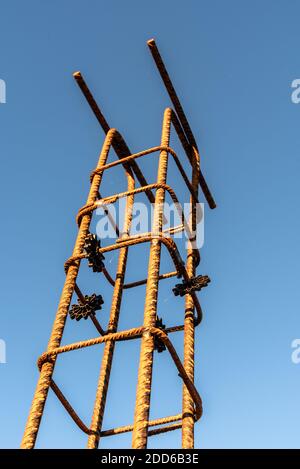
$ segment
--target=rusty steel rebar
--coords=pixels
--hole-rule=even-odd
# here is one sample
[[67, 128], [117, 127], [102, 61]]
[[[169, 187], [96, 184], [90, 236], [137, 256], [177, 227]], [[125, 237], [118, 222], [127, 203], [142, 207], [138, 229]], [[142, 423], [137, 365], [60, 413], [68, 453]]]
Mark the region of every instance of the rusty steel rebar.
[[[193, 297], [189, 294], [187, 294], [185, 300], [184, 336], [184, 366], [188, 376], [191, 381], [194, 382], [194, 333], [195, 329], [194, 318], [194, 302]], [[186, 449], [190, 449], [194, 448], [194, 403], [190, 396], [188, 389], [184, 385], [183, 390], [182, 413], [182, 448]], [[188, 241], [186, 268], [189, 277], [194, 277], [196, 272], [196, 266], [195, 247], [193, 242], [189, 240]], [[190, 201], [191, 210], [190, 215], [190, 228], [191, 232], [195, 232], [196, 228], [197, 219], [195, 199], [191, 196]], [[200, 162], [197, 157], [192, 172], [192, 183], [194, 191], [198, 194], [199, 174], [199, 169]]]
[[[100, 435], [96, 432], [101, 432], [102, 424], [107, 393], [113, 357], [115, 342], [111, 341], [105, 344], [103, 355], [94, 408], [90, 429], [93, 433], [88, 437], [88, 449], [94, 449], [98, 447]], [[109, 323], [107, 333], [115, 332], [117, 329], [119, 317], [127, 263], [128, 249], [130, 249], [126, 246], [119, 250], [119, 257], [112, 299]], [[132, 210], [134, 199], [134, 193], [127, 196], [125, 211], [125, 217], [123, 231], [123, 236], [129, 236], [130, 227], [132, 218]], [[135, 186], [135, 182], [132, 171], [129, 167], [126, 171], [128, 182], [127, 192], [132, 192]]]
[[[132, 447], [138, 449], [145, 448], [147, 444], [148, 423], [150, 406], [152, 372], [154, 341], [153, 336], [146, 331], [142, 338], [141, 344], [140, 363], [139, 367], [134, 424], [132, 439]], [[148, 276], [144, 314], [144, 328], [154, 327], [156, 319], [159, 275], [160, 264], [161, 246], [159, 240], [153, 239], [150, 246], [150, 250], [148, 270]], [[165, 188], [159, 187], [156, 192], [154, 208], [152, 233], [155, 234], [162, 231], [163, 219], [163, 206], [165, 199]], [[160, 153], [157, 177], [157, 184], [166, 184], [168, 161], [168, 152], [163, 149]], [[169, 146], [171, 121], [171, 109], [167, 108], [164, 114], [161, 142], [161, 146]]]
[[[170, 77], [167, 71], [164, 63], [160, 53], [158, 49], [154, 39], [153, 38], [147, 41], [148, 46], [166, 89], [173, 104], [175, 110], [185, 134], [191, 146], [198, 150], [197, 144], [193, 133], [183, 109]], [[209, 205], [212, 209], [216, 207], [216, 205], [211, 193], [202, 174], [200, 167], [199, 168], [199, 183], [207, 200]]]
[[[164, 113], [160, 145], [132, 154], [123, 138], [117, 130], [110, 127], [80, 72], [73, 75], [94, 114], [106, 135], [96, 168], [92, 171], [90, 179], [91, 186], [86, 204], [79, 210], [77, 215], [78, 233], [72, 255], [65, 263], [66, 278], [47, 349], [38, 359], [39, 379], [26, 425], [21, 447], [25, 449], [34, 448], [49, 388], [53, 391], [69, 415], [82, 432], [88, 435], [88, 448], [98, 448], [100, 438], [132, 432], [132, 447], [137, 449], [146, 448], [148, 437], [180, 429], [182, 430], [182, 448], [194, 448], [194, 424], [202, 416], [202, 402], [194, 383], [194, 350], [195, 328], [201, 323], [202, 309], [195, 291], [189, 288], [185, 298], [184, 324], [163, 328], [157, 327], [157, 304], [160, 280], [181, 276], [188, 285], [193, 281], [200, 258], [196, 235], [198, 192], [200, 186], [210, 208], [215, 208], [216, 204], [201, 171], [199, 153], [195, 138], [155, 42], [153, 38], [147, 43], [175, 109], [167, 108]], [[104, 264], [102, 271], [103, 277], [113, 289], [108, 326], [105, 330], [94, 315], [89, 316], [99, 335], [95, 338], [60, 346], [73, 292], [84, 305], [85, 297], [76, 283], [81, 261], [87, 257], [84, 246], [94, 212], [100, 205], [103, 209], [118, 238], [114, 243], [97, 249], [98, 255], [118, 250], [119, 257], [115, 277], [110, 274]], [[90, 427], [84, 423], [53, 379], [53, 373], [58, 355], [102, 344], [104, 348]], [[107, 399], [115, 346], [118, 341], [141, 340], [140, 359], [133, 424], [102, 430], [102, 425]], [[149, 420], [154, 346], [157, 341], [161, 342], [168, 351], [183, 382], [182, 410], [180, 414]], [[142, 326], [123, 331], [118, 331], [119, 316], [124, 290], [146, 285], [146, 292], [144, 308], [144, 322]], [[128, 252], [130, 248], [141, 243], [149, 244], [148, 275], [146, 279], [125, 283]], [[154, 208], [151, 232], [135, 235], [130, 234], [133, 204], [135, 195], [144, 193]], [[173, 157], [180, 174], [190, 193], [190, 215], [187, 221], [173, 188], [167, 184], [168, 155]], [[127, 178], [127, 191], [103, 197], [99, 194], [104, 172], [122, 164]], [[158, 157], [157, 181], [149, 185], [136, 160], [157, 153]], [[163, 230], [165, 220], [163, 206], [167, 192], [171, 196], [181, 218], [181, 224]], [[179, 157], [170, 146], [171, 124], [175, 130], [192, 170], [192, 178], [188, 177]], [[119, 229], [107, 205], [122, 198], [126, 198], [126, 204], [123, 231]], [[175, 271], [160, 274], [161, 246], [166, 247], [175, 267]], [[184, 351], [182, 364], [168, 334], [184, 331]], [[172, 236], [180, 231], [186, 231], [188, 245], [185, 263]], [[119, 160], [108, 162], [110, 148], [114, 148]], [[142, 187], [136, 187], [136, 179]]]
[[[32, 448], [34, 447], [42, 416], [44, 407], [52, 377], [55, 362], [48, 362], [42, 367], [26, 426], [21, 446], [23, 448]], [[80, 264], [80, 258], [72, 264], [68, 270], [63, 290], [61, 296], [50, 339], [48, 345], [48, 352], [60, 345], [67, 315], [74, 290]], [[86, 214], [81, 221], [73, 253], [74, 256], [81, 254], [86, 236], [89, 230], [91, 218], [91, 214]], [[102, 177], [102, 174], [97, 174], [93, 179], [87, 201], [87, 204], [94, 203], [97, 199], [99, 189]], [[108, 132], [98, 162], [98, 166], [102, 166], [106, 161], [107, 155], [112, 139], [115, 135], [116, 131], [113, 129]]]

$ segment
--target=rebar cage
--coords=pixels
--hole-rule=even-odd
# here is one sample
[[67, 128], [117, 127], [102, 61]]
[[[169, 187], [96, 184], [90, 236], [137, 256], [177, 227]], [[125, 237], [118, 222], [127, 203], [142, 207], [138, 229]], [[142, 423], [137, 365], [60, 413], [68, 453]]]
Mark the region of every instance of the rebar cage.
[[[147, 437], [182, 428], [182, 448], [194, 448], [194, 424], [202, 416], [202, 402], [194, 384], [194, 328], [201, 323], [202, 311], [196, 293], [210, 281], [207, 276], [196, 276], [196, 269], [200, 261], [200, 254], [197, 245], [196, 233], [198, 193], [199, 184], [211, 210], [216, 206], [200, 168], [200, 158], [196, 141], [154, 40], [150, 39], [148, 45], [174, 108], [167, 108], [164, 113], [160, 145], [135, 154], [131, 153], [124, 139], [117, 130], [110, 127], [93, 97], [80, 72], [74, 73], [74, 77], [106, 135], [96, 169], [91, 174], [91, 185], [86, 204], [77, 214], [78, 232], [72, 256], [65, 263], [66, 278], [47, 349], [38, 360], [40, 375], [25, 430], [21, 448], [34, 448], [49, 388], [51, 388], [73, 420], [88, 437], [88, 448], [98, 448], [100, 438], [132, 431], [132, 447], [138, 449], [147, 448]], [[57, 356], [67, 352], [93, 346], [104, 343], [104, 348], [92, 418], [90, 426], [84, 424], [52, 378]], [[115, 342], [140, 338], [141, 346], [134, 420], [134, 424], [102, 431], [102, 425], [113, 358]], [[167, 349], [183, 382], [182, 410], [180, 414], [149, 421], [151, 386], [154, 349], [160, 350]], [[104, 330], [95, 316], [95, 311], [101, 308], [103, 302], [100, 295], [84, 296], [76, 282], [81, 262], [86, 257], [94, 272], [101, 272], [113, 288], [108, 329]], [[157, 316], [157, 302], [159, 282], [170, 277], [182, 277], [184, 281], [173, 289], [175, 295], [185, 296], [184, 320], [182, 325], [165, 328]], [[146, 285], [146, 290], [143, 326], [129, 330], [117, 331], [123, 291], [140, 285]], [[150, 247], [147, 279], [125, 284], [124, 280], [129, 247], [146, 242]], [[89, 317], [99, 334], [95, 338], [60, 346], [68, 313], [73, 318]], [[144, 193], [153, 206], [153, 219], [151, 232], [131, 236], [132, 208], [137, 193]], [[190, 215], [187, 221], [174, 190], [166, 184], [168, 161], [171, 155], [190, 193]], [[116, 243], [102, 247], [97, 237], [89, 232], [93, 213], [99, 206], [103, 207], [117, 235]], [[127, 179], [127, 191], [102, 198], [99, 192], [103, 173], [118, 165], [123, 166]], [[178, 209], [182, 224], [168, 230], [168, 237], [163, 229], [163, 204], [167, 192]], [[148, 184], [136, 161], [148, 155], [158, 155], [158, 170], [156, 183]], [[188, 177], [176, 153], [169, 145], [171, 126], [173, 126], [191, 167], [192, 177]], [[122, 198], [126, 199], [124, 226], [120, 230], [106, 206]], [[171, 235], [184, 229], [189, 237], [185, 263]], [[170, 333], [183, 330], [184, 336], [184, 358], [181, 362], [169, 338]], [[119, 252], [117, 269], [115, 279], [110, 275], [103, 260], [103, 254], [115, 250]], [[174, 271], [160, 274], [161, 249], [163, 245], [167, 248], [175, 267]], [[115, 150], [119, 160], [107, 163], [110, 147]], [[75, 292], [78, 298], [78, 305], [70, 307], [72, 297]], [[141, 186], [136, 188], [136, 180]]]

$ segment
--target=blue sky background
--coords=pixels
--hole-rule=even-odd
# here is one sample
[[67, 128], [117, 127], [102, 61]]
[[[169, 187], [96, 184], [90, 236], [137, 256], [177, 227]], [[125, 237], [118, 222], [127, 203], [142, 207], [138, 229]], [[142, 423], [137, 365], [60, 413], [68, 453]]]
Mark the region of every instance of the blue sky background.
[[[211, 275], [212, 283], [200, 295], [205, 317], [196, 334], [196, 383], [204, 403], [204, 416], [196, 428], [195, 447], [203, 448], [299, 447], [300, 389], [300, 367], [291, 362], [291, 341], [300, 337], [299, 240], [300, 105], [291, 103], [291, 81], [300, 77], [300, 64], [298, 55], [300, 1], [243, 0], [159, 1], [90, 1], [85, 4], [76, 0], [29, 1], [1, 0], [0, 77], [7, 83], [7, 104], [0, 105], [1, 203], [1, 300], [0, 337], [7, 343], [7, 364], [0, 364], [0, 446], [12, 448], [19, 446], [38, 375], [36, 359], [46, 347], [64, 280], [63, 263], [71, 253], [76, 234], [75, 213], [85, 202], [89, 186], [89, 173], [94, 168], [103, 140], [103, 133], [73, 79], [72, 71], [81, 70], [110, 124], [122, 132], [133, 152], [159, 144], [162, 114], [169, 102], [146, 45], [146, 40], [155, 37], [194, 131], [202, 156], [202, 167], [218, 205], [215, 211], [206, 210], [205, 241], [199, 273]], [[99, 346], [59, 357], [54, 378], [85, 422], [90, 421], [102, 350]], [[117, 345], [103, 429], [129, 424], [133, 419], [139, 348], [139, 340]], [[85, 446], [86, 439], [50, 391], [37, 443], [38, 448], [76, 448]], [[151, 418], [181, 412], [181, 383], [166, 351], [155, 357]], [[120, 328], [136, 327], [142, 323], [144, 286], [127, 292], [121, 313]], [[158, 309], [168, 326], [181, 323], [183, 300], [172, 297], [173, 280], [162, 283]], [[111, 289], [100, 275], [93, 274], [84, 266], [78, 282], [85, 293], [102, 292], [106, 303], [97, 318], [106, 325]], [[136, 247], [130, 252], [127, 281], [145, 277], [148, 261], [146, 247]], [[67, 322], [63, 344], [96, 336], [91, 322]], [[149, 448], [180, 447], [180, 430], [149, 439]], [[125, 188], [125, 178], [120, 170], [106, 176], [102, 193], [108, 195]], [[127, 447], [131, 445], [131, 433], [101, 440], [102, 448]], [[187, 196], [174, 168], [170, 165], [169, 181], [184, 201]], [[156, 159], [148, 159], [140, 163], [150, 183], [156, 178]], [[182, 354], [181, 333], [172, 336], [176, 349]], [[164, 253], [161, 271], [169, 270], [172, 264]], [[117, 258], [107, 255], [107, 262], [113, 272]]]

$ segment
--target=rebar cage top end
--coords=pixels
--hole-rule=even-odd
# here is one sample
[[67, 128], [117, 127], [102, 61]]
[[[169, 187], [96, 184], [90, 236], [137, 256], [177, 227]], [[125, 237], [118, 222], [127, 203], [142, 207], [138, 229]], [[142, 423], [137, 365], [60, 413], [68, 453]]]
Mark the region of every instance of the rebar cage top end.
[[[202, 311], [196, 292], [207, 286], [210, 280], [207, 275], [195, 275], [200, 259], [196, 236], [196, 206], [200, 187], [210, 208], [215, 208], [216, 204], [201, 171], [199, 151], [192, 131], [155, 42], [153, 38], [147, 43], [173, 106], [164, 111], [160, 144], [134, 154], [130, 151], [124, 139], [116, 129], [110, 127], [80, 72], [74, 73], [74, 77], [106, 136], [97, 165], [91, 174], [91, 183], [86, 205], [79, 210], [77, 217], [78, 233], [72, 255], [65, 263], [66, 278], [47, 349], [38, 359], [39, 379], [28, 418], [21, 447], [26, 449], [34, 448], [49, 389], [52, 389], [68, 413], [81, 430], [88, 435], [88, 448], [98, 448], [100, 438], [132, 431], [132, 447], [139, 449], [146, 448], [148, 437], [178, 429], [182, 431], [182, 448], [194, 448], [194, 424], [202, 416], [202, 402], [194, 384], [194, 333], [202, 318]], [[53, 373], [58, 355], [104, 343], [104, 349], [91, 422], [89, 426], [82, 421], [53, 379]], [[103, 431], [102, 426], [114, 353], [115, 343], [138, 338], [141, 342], [134, 420], [132, 424]], [[182, 408], [180, 414], [149, 420], [153, 358], [155, 349], [159, 353], [168, 350], [183, 384], [182, 393]], [[82, 259], [86, 259], [93, 272], [100, 273], [111, 286], [112, 292], [109, 323], [105, 331], [95, 315], [103, 306], [103, 297], [96, 293], [83, 295], [78, 285], [77, 278]], [[157, 311], [157, 301], [160, 281], [173, 277], [181, 278], [181, 283], [177, 283], [173, 289], [175, 296], [185, 296], [185, 305], [183, 313], [183, 324], [166, 328]], [[146, 285], [143, 326], [119, 332], [118, 327], [121, 304], [124, 290]], [[125, 284], [128, 249], [142, 243], [149, 246], [148, 278]], [[143, 192], [153, 207], [153, 219], [151, 232], [131, 237], [132, 209], [135, 195]], [[97, 332], [96, 338], [61, 346], [65, 322], [68, 316], [78, 321], [83, 319], [92, 321]], [[185, 219], [175, 191], [167, 183], [168, 160], [171, 156], [189, 191], [191, 208], [189, 218]], [[90, 230], [93, 213], [99, 205], [103, 206], [117, 236], [116, 243], [102, 247], [101, 242]], [[121, 164], [127, 177], [127, 191], [102, 198], [99, 192], [103, 174]], [[168, 237], [163, 229], [164, 220], [163, 205], [167, 192], [176, 204], [183, 223], [168, 230]], [[157, 180], [153, 183], [148, 183], [136, 160], [149, 156], [158, 156]], [[115, 202], [121, 198], [126, 198], [124, 225], [120, 230], [106, 206]], [[170, 146], [171, 127], [175, 130], [187, 159], [187, 164], [191, 166], [191, 176], [189, 179], [177, 154]], [[181, 257], [172, 234], [185, 229], [189, 239], [185, 262]], [[178, 331], [183, 331], [183, 363], [179, 358], [169, 338], [170, 334]], [[118, 263], [115, 277], [110, 274], [105, 264], [105, 252], [118, 251]], [[174, 271], [160, 274], [161, 252], [164, 245], [174, 264]], [[107, 162], [110, 148], [114, 149], [119, 160]], [[71, 306], [74, 292], [79, 300]]]

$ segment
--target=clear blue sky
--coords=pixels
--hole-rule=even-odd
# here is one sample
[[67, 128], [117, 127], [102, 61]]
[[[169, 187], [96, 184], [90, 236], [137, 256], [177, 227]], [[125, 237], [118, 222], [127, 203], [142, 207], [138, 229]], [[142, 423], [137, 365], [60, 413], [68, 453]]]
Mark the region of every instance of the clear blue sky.
[[[291, 362], [291, 341], [300, 337], [299, 240], [300, 105], [291, 104], [291, 80], [300, 77], [299, 44], [300, 1], [217, 0], [169, 1], [100, 1], [54, 0], [50, 2], [1, 0], [0, 77], [7, 83], [7, 104], [0, 105], [1, 203], [1, 304], [0, 337], [7, 343], [7, 364], [0, 364], [0, 446], [13, 448], [19, 446], [38, 375], [35, 359], [45, 350], [64, 279], [63, 263], [71, 253], [76, 234], [74, 218], [78, 208], [84, 204], [89, 186], [89, 173], [94, 168], [103, 140], [103, 133], [72, 78], [72, 71], [81, 70], [110, 123], [123, 133], [131, 149], [137, 151], [159, 143], [162, 113], [169, 102], [146, 46], [146, 40], [155, 37], [188, 116], [201, 150], [203, 170], [218, 203], [217, 211], [206, 210], [205, 240], [199, 272], [210, 275], [212, 282], [200, 295], [205, 317], [196, 334], [196, 383], [204, 401], [204, 415], [196, 430], [196, 448], [299, 447], [300, 389], [300, 367]], [[59, 359], [55, 373], [56, 380], [86, 423], [90, 420], [101, 355], [101, 346], [78, 353], [68, 354]], [[139, 344], [135, 341], [117, 345], [104, 428], [129, 424], [133, 419]], [[76, 448], [85, 446], [86, 436], [79, 431], [50, 391], [37, 445], [41, 448], [58, 447]], [[154, 382], [151, 418], [180, 412], [181, 383], [166, 351], [155, 357]], [[121, 313], [120, 328], [136, 327], [142, 322], [144, 288], [128, 292]], [[172, 296], [173, 279], [162, 287], [159, 311], [169, 326], [181, 322], [183, 301]], [[97, 317], [106, 325], [111, 291], [102, 278], [84, 268], [79, 283], [85, 293], [101, 292], [106, 301], [104, 310]], [[147, 260], [145, 248], [136, 248], [129, 258], [128, 281], [145, 276]], [[63, 343], [96, 336], [91, 322], [68, 322]], [[180, 435], [179, 431], [151, 438], [148, 447], [180, 447]], [[117, 172], [106, 180], [103, 193], [108, 195], [125, 184], [124, 176]], [[130, 447], [131, 434], [101, 440], [101, 447]], [[154, 182], [156, 170], [154, 159], [141, 163], [149, 181]], [[169, 183], [180, 188], [179, 178], [171, 168]], [[181, 356], [181, 334], [172, 337]], [[171, 264], [165, 255], [162, 270], [167, 270]], [[106, 256], [113, 270], [116, 259]]]

